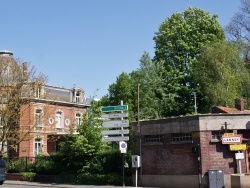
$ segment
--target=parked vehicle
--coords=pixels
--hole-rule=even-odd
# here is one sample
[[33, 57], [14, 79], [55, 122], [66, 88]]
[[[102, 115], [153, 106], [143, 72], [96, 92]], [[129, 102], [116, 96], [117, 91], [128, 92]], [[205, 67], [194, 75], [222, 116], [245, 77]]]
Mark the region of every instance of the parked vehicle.
[[0, 185], [2, 185], [6, 179], [6, 163], [1, 157], [0, 155]]

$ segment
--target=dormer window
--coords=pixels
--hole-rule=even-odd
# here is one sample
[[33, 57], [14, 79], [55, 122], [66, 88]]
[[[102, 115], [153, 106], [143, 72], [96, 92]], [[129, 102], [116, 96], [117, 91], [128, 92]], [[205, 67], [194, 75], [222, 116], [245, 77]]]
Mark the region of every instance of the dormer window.
[[72, 95], [73, 93], [73, 102], [78, 103], [82, 103], [83, 95], [83, 91], [79, 88], [74, 87], [73, 90]]
[[75, 101], [76, 103], [80, 103], [80, 91], [77, 91], [75, 97]]

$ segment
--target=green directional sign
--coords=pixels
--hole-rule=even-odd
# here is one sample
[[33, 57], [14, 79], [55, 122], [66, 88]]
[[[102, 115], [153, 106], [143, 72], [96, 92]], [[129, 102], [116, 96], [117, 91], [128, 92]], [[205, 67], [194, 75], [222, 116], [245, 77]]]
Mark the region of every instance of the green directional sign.
[[105, 106], [101, 107], [101, 111], [103, 112], [118, 111], [124, 111], [128, 110], [128, 105], [120, 105], [118, 106]]

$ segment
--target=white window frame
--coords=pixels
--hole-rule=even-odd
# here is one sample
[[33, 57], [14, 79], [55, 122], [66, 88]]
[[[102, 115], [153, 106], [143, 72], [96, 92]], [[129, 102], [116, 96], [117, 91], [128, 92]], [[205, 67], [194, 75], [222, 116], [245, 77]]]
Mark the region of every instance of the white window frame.
[[76, 126], [78, 126], [82, 124], [82, 115], [84, 114], [77, 112], [75, 115], [75, 122]]
[[57, 128], [58, 128], [62, 129], [64, 126], [64, 121], [63, 112], [60, 110], [56, 111], [55, 117], [56, 127]]
[[76, 103], [80, 103], [80, 91], [76, 91], [75, 97], [75, 101]]
[[[43, 110], [40, 108], [36, 108], [35, 111], [35, 119], [34, 120], [35, 126], [43, 126]], [[39, 111], [41, 112], [38, 112]]]
[[34, 143], [34, 154], [37, 155], [43, 153], [42, 147], [43, 147], [42, 143], [42, 139], [38, 138], [35, 138]]

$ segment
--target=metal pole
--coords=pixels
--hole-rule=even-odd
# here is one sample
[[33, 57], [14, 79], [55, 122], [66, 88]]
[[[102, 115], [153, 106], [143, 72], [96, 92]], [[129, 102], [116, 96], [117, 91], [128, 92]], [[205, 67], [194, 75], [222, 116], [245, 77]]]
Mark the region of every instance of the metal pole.
[[135, 184], [137, 188], [138, 175], [138, 168], [136, 168], [136, 171]]
[[[239, 168], [239, 172], [241, 175], [242, 172], [241, 161], [242, 160], [238, 159]], [[237, 152], [240, 153], [240, 151]]]
[[195, 92], [190, 93], [194, 96], [194, 104], [195, 102], [194, 106], [195, 110], [195, 114], [197, 114], [197, 110], [196, 97], [196, 92]]
[[139, 134], [140, 132], [140, 105], [139, 101], [140, 99], [139, 92], [139, 88], [140, 84], [138, 84], [138, 89], [137, 87], [138, 91], [138, 94], [137, 92], [138, 96], [138, 100], [137, 98], [138, 101], [137, 102], [138, 108], [137, 117], [138, 115], [137, 120], [138, 118], [137, 127], [138, 128], [137, 131]]
[[[123, 187], [125, 187], [125, 174], [124, 167], [125, 169], [124, 164], [125, 160], [124, 159], [124, 153], [122, 153], [122, 167], [123, 181]], [[121, 105], [123, 105], [123, 100], [121, 100]], [[121, 117], [121, 120], [123, 120], [123, 117]], [[121, 127], [121, 130], [123, 130], [123, 127]], [[120, 112], [123, 113], [123, 111]], [[122, 135], [123, 137], [123, 134]]]
[[202, 182], [202, 175], [201, 172], [202, 174], [201, 169], [201, 151], [200, 144], [198, 144], [198, 169], [199, 183], [199, 188], [201, 188]]
[[[138, 115], [137, 129], [138, 127], [137, 132], [139, 133], [141, 132], [140, 121], [140, 84], [138, 84], [138, 89], [137, 87], [138, 92], [137, 90], [138, 97], [137, 102], [138, 108], [137, 117]], [[140, 143], [138, 144], [140, 144], [139, 148], [140, 146], [140, 150], [139, 153], [140, 151], [140, 156], [142, 160], [142, 148], [141, 137], [140, 139]], [[140, 175], [142, 175], [142, 164], [140, 167]]]
[[125, 177], [124, 164], [124, 153], [122, 153], [122, 164], [123, 162], [122, 167], [123, 181], [123, 187], [125, 187]]

